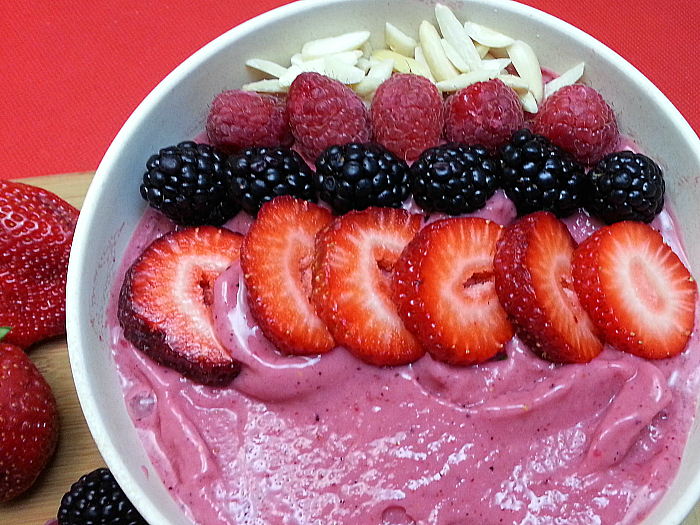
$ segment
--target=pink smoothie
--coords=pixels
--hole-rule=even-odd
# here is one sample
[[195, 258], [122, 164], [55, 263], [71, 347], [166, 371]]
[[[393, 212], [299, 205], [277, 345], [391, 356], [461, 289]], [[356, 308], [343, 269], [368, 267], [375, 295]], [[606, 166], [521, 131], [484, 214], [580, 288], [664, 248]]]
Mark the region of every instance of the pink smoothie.
[[[249, 314], [239, 265], [232, 266], [217, 280], [214, 311], [219, 337], [244, 369], [227, 389], [200, 386], [151, 361], [124, 340], [116, 319], [116, 300], [124, 270], [151, 240], [173, 227], [169, 221], [150, 209], [144, 216], [132, 240], [115, 283], [108, 314], [114, 357], [122, 381], [126, 406], [158, 474], [191, 521], [201, 525], [343, 525], [592, 524], [637, 523], [653, 508], [670, 484], [678, 468], [695, 411], [699, 385], [700, 355], [696, 330], [686, 351], [676, 358], [652, 362], [608, 348], [595, 360], [585, 365], [556, 365], [540, 359], [514, 337], [503, 356], [478, 366], [454, 368], [425, 357], [408, 367], [378, 368], [361, 363], [340, 347], [321, 357], [284, 357], [262, 335]], [[479, 214], [506, 225], [516, 216], [512, 205], [499, 190]], [[672, 215], [665, 211], [652, 223], [687, 265], [678, 228]], [[565, 221], [578, 241], [599, 226], [582, 212]], [[243, 215], [226, 225], [243, 233], [251, 220]]]

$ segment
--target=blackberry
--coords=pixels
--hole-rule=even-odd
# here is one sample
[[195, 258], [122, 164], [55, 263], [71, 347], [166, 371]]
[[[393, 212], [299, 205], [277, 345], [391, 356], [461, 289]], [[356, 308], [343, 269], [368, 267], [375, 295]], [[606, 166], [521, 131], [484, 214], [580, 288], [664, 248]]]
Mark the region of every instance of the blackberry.
[[500, 155], [502, 166], [501, 184], [506, 194], [514, 203], [519, 214], [523, 215], [541, 210], [553, 212], [557, 217], [566, 217], [583, 206], [586, 189], [586, 176], [584, 167], [580, 164], [568, 153], [553, 144], [543, 136], [534, 134], [525, 128], [514, 133], [509, 141], [501, 150]]
[[185, 141], [176, 145], [162, 149], [148, 159], [140, 190], [142, 197], [153, 207], [159, 210], [176, 223], [187, 226], [194, 226], [208, 224], [219, 226], [238, 212], [238, 208], [227, 196], [223, 171], [226, 154], [211, 146], [190, 141]]
[[106, 468], [99, 468], [81, 477], [62, 498], [57, 516], [59, 525], [148, 525], [118, 485], [110, 470]]
[[277, 196], [290, 194], [294, 197], [315, 202], [316, 198], [313, 183], [313, 172], [297, 152], [285, 147], [249, 147], [230, 157], [226, 164], [226, 177], [229, 194], [248, 214], [255, 216], [262, 205]]
[[500, 164], [483, 145], [465, 145], [453, 143], [426, 149], [411, 167], [411, 188], [416, 202], [423, 210], [431, 212], [441, 212], [453, 215], [471, 212], [483, 207], [499, 186]]
[[629, 151], [621, 151], [606, 156], [588, 173], [590, 192], [587, 208], [591, 214], [610, 224], [624, 220], [632, 220], [649, 222], [662, 210], [664, 203], [665, 183], [662, 171], [658, 164], [647, 156]]
[[371, 206], [399, 208], [409, 195], [409, 167], [405, 161], [377, 143], [355, 143], [327, 147], [315, 161], [316, 168], [315, 183], [319, 193], [320, 199], [330, 204], [334, 211], [342, 214], [354, 209], [362, 210]]

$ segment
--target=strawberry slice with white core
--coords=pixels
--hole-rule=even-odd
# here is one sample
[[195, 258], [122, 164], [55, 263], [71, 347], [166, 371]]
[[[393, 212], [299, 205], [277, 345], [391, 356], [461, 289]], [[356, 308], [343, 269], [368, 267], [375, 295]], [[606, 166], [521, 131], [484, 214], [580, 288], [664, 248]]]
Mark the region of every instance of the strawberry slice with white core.
[[328, 210], [307, 201], [286, 195], [276, 198], [262, 206], [241, 247], [241, 264], [251, 313], [266, 336], [281, 352], [296, 355], [309, 355], [327, 352], [335, 346], [332, 336], [316, 313], [310, 302], [311, 288], [311, 265], [313, 260], [315, 236], [333, 217]]
[[313, 270], [312, 301], [319, 316], [323, 319], [336, 341], [361, 360], [376, 366], [393, 366], [411, 363], [424, 355], [424, 350], [418, 341], [405, 327], [392, 300], [391, 272], [402, 251], [420, 228], [422, 217], [400, 209], [371, 207], [361, 211], [352, 211], [336, 218], [318, 235]]
[[157, 362], [170, 367], [197, 382], [217, 386], [229, 383], [240, 372], [240, 365], [221, 344], [215, 333], [212, 309], [214, 283], [220, 274], [239, 258], [242, 235], [210, 226], [202, 226], [168, 233], [152, 242], [126, 272], [118, 303], [118, 318], [126, 339]]
[[550, 212], [537, 212], [523, 217], [505, 229], [498, 243], [494, 260], [495, 289], [499, 299], [517, 334], [533, 352], [546, 359], [557, 362], [589, 362], [602, 351], [603, 345], [597, 330], [581, 305], [574, 290], [571, 273], [571, 256], [577, 245], [565, 225]]
[[650, 359], [661, 359], [679, 354], [684, 350], [693, 330], [697, 295], [697, 284], [690, 273], [670, 247], [664, 243], [662, 235], [650, 226], [641, 222], [623, 221], [598, 229], [575, 250], [572, 261], [572, 272], [575, 289], [583, 306], [601, 331], [606, 342], [617, 349]]
[[424, 347], [435, 359], [454, 365], [469, 365], [482, 362], [496, 355], [513, 336], [513, 329], [498, 300], [494, 286], [493, 259], [502, 228], [499, 224], [480, 218], [464, 218], [439, 219], [422, 229], [404, 250], [394, 269], [393, 278], [394, 299], [400, 315], [408, 329], [417, 337]]

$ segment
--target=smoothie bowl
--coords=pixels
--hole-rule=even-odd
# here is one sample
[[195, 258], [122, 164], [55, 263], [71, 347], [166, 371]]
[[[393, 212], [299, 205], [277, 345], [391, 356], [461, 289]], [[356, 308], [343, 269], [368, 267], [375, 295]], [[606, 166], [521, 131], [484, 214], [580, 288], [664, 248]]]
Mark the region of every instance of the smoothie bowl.
[[[593, 355], [564, 365], [519, 332], [528, 323], [509, 311], [497, 350], [482, 359], [456, 357], [445, 349], [425, 352], [420, 332], [399, 343], [397, 359], [383, 345], [365, 353], [346, 338], [354, 330], [322, 303], [335, 292], [315, 290], [318, 274], [345, 283], [362, 262], [359, 258], [333, 275], [331, 247], [315, 259], [307, 284], [318, 315], [337, 325], [323, 349], [296, 356], [258, 316], [251, 275], [267, 283], [277, 272], [261, 269], [275, 249], [260, 220], [244, 210], [225, 221], [234, 261], [225, 262], [207, 303], [223, 363], [216, 373], [156, 356], [152, 344], [142, 344], [125, 319], [136, 316], [133, 304], [138, 272], [132, 264], [155, 238], [181, 228], [149, 206], [139, 191], [147, 160], [161, 149], [190, 140], [207, 141], [206, 126], [213, 99], [222, 92], [246, 86], [286, 94], [294, 83], [285, 78], [304, 49], [351, 46], [322, 61], [325, 72], [358, 79], [347, 80], [368, 104], [388, 62], [389, 74], [428, 69], [443, 98], [474, 81], [468, 70], [480, 70], [479, 83], [497, 77], [526, 114], [541, 108], [557, 78], [560, 84], [582, 83], [594, 88], [614, 111], [620, 135], [614, 148], [642, 152], [657, 163], [665, 177], [665, 204], [644, 227], [660, 231], [678, 263], [692, 271], [700, 267], [700, 233], [694, 210], [700, 194], [700, 141], [670, 102], [634, 68], [597, 41], [553, 17], [513, 2], [475, 1], [438, 6], [428, 1], [300, 1], [253, 19], [218, 38], [178, 67], [139, 106], [108, 150], [88, 192], [76, 230], [68, 277], [68, 344], [76, 387], [89, 426], [102, 455], [122, 487], [149, 523], [270, 524], [662, 523], [680, 524], [700, 496], [700, 434], [696, 424], [700, 350], [693, 322], [674, 358], [639, 357], [603, 342], [597, 326], [591, 332], [602, 340]], [[419, 230], [439, 234], [445, 214], [420, 207], [420, 198], [402, 194], [403, 208], [378, 229], [386, 233], [398, 225], [409, 229], [406, 245]], [[477, 216], [498, 237], [522, 215], [501, 188], [493, 190], [482, 208], [459, 215]], [[536, 224], [567, 224], [573, 248], [605, 224], [583, 210], [549, 215], [519, 229], [522, 238]], [[348, 242], [347, 229], [365, 216], [339, 212], [320, 201], [314, 212], [324, 226], [339, 218], [352, 217], [319, 235], [336, 247]], [[483, 288], [504, 290], [512, 279], [476, 272], [471, 276], [472, 291]], [[377, 259], [373, 263], [382, 281], [401, 289], [400, 271]], [[150, 275], [164, 295], [178, 280], [176, 271], [159, 269]], [[426, 51], [407, 60], [388, 53], [418, 44]], [[373, 304], [371, 280], [360, 277], [356, 286], [370, 285], [357, 304]], [[471, 59], [499, 65], [494, 74], [464, 64]], [[512, 265], [519, 254], [498, 248], [495, 258]], [[454, 42], [467, 38], [465, 21], [474, 33], [469, 53]], [[202, 328], [192, 305], [191, 338]], [[281, 231], [298, 220], [287, 218], [271, 229]], [[313, 155], [297, 135], [295, 149]], [[416, 266], [405, 263], [402, 271], [410, 277]], [[416, 317], [403, 311], [407, 326]], [[350, 66], [338, 57], [354, 56]], [[216, 234], [203, 244], [222, 241]], [[124, 292], [125, 273], [132, 288]]]

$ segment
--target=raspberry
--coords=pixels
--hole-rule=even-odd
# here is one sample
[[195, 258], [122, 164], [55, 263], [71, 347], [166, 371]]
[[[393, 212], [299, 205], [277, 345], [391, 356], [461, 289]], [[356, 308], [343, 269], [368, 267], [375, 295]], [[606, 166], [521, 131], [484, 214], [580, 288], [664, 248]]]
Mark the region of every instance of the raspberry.
[[342, 145], [352, 142], [367, 142], [371, 135], [368, 112], [360, 97], [350, 88], [339, 82], [315, 72], [305, 72], [297, 76], [289, 88], [287, 104], [291, 129], [296, 142], [295, 146], [303, 156], [312, 163], [330, 145]]
[[396, 74], [382, 83], [376, 91], [372, 101], [370, 113], [373, 133], [376, 141], [398, 156], [408, 161], [413, 161], [426, 149], [438, 145], [442, 132], [443, 125], [442, 108], [442, 98], [435, 85], [425, 77], [412, 74]]
[[206, 130], [210, 144], [230, 152], [249, 147], [258, 146], [290, 146], [293, 141], [288, 120], [285, 100], [276, 96], [272, 95], [240, 90], [229, 90], [219, 94], [214, 98], [206, 123]]
[[494, 79], [484, 82], [479, 82], [462, 89], [448, 98], [445, 103], [444, 110], [446, 140], [474, 145], [479, 144], [494, 152], [507, 142], [514, 132], [524, 127], [524, 115], [521, 103], [515, 91], [507, 86], [500, 79]]
[[532, 129], [534, 133], [545, 136], [554, 144], [571, 153], [578, 161], [591, 166], [616, 149], [619, 139], [618, 126], [614, 112], [599, 93], [592, 88], [581, 84], [575, 84], [563, 87], [547, 98], [535, 116]]

